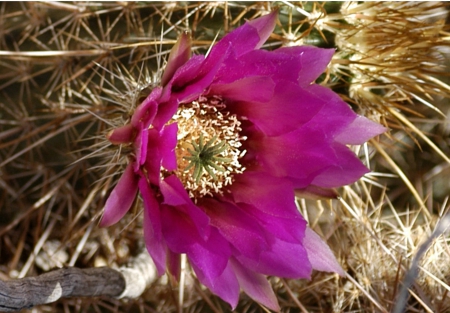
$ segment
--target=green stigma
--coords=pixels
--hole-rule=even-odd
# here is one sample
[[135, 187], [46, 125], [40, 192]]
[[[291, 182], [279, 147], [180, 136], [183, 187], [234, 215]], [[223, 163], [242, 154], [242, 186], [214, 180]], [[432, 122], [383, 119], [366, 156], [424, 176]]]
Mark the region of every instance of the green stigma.
[[198, 144], [193, 141], [191, 143], [193, 149], [186, 149], [192, 156], [183, 157], [187, 160], [190, 161], [189, 165], [185, 169], [187, 172], [190, 168], [194, 167], [193, 177], [198, 185], [200, 179], [204, 172], [208, 173], [216, 182], [217, 178], [215, 171], [221, 172], [225, 172], [225, 169], [221, 166], [216, 163], [221, 162], [231, 162], [231, 158], [220, 157], [219, 155], [225, 151], [228, 147], [225, 141], [221, 141], [215, 145], [213, 145], [217, 138], [217, 136], [213, 136], [205, 145], [203, 141], [203, 136], [204, 135], [200, 134]]

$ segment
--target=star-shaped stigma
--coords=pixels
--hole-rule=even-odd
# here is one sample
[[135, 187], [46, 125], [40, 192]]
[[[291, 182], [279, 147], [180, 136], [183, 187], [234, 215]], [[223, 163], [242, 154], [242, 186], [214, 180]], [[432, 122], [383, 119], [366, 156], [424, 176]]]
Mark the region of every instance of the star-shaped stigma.
[[204, 143], [204, 139], [202, 134], [200, 134], [198, 144], [193, 141], [191, 143], [194, 149], [187, 149], [191, 156], [184, 157], [185, 159], [190, 161], [190, 164], [185, 168], [185, 172], [194, 167], [194, 171], [193, 176], [197, 185], [205, 170], [214, 180], [217, 180], [217, 177], [214, 171], [223, 172], [226, 170], [223, 167], [217, 164], [219, 162], [231, 162], [231, 158], [220, 157], [219, 155], [225, 151], [228, 147], [225, 141], [221, 141], [217, 144], [213, 145], [217, 139], [216, 135], [211, 138], [205, 145]]

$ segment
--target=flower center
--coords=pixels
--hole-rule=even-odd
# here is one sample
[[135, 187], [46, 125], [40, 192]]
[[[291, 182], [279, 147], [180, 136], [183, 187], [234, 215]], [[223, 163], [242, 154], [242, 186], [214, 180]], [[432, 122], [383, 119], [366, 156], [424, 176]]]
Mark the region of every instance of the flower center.
[[242, 173], [245, 169], [238, 160], [245, 155], [245, 150], [241, 151], [242, 141], [247, 138], [240, 135], [241, 123], [236, 116], [227, 111], [224, 101], [219, 96], [206, 97], [202, 96], [197, 100], [187, 104], [181, 104], [172, 120], [178, 123], [178, 128], [176, 152], [178, 167], [176, 173], [193, 199], [207, 195], [222, 194], [222, 188], [233, 183], [233, 175]]

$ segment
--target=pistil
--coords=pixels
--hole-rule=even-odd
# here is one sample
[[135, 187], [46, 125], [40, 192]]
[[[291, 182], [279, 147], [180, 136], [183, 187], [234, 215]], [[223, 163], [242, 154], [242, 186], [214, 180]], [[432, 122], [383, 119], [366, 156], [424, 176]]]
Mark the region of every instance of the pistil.
[[176, 151], [178, 167], [176, 174], [183, 183], [190, 196], [195, 199], [207, 195], [223, 194], [223, 188], [233, 183], [234, 175], [243, 173], [245, 169], [239, 161], [245, 154], [246, 150], [241, 150], [242, 142], [247, 138], [240, 135], [241, 130], [241, 123], [236, 116], [227, 111], [224, 101], [220, 97], [214, 96], [212, 97], [201, 97], [197, 100], [180, 106], [172, 121], [178, 123], [178, 130]]

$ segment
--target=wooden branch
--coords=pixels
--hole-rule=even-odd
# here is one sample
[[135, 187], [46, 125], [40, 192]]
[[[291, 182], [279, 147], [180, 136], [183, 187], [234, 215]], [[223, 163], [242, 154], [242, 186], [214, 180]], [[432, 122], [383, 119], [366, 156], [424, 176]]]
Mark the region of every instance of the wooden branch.
[[153, 263], [145, 250], [127, 266], [117, 270], [106, 267], [82, 269], [76, 268], [65, 268], [52, 271], [36, 277], [28, 277], [20, 279], [8, 281], [0, 281], [0, 312], [15, 312], [38, 305], [50, 303], [54, 302], [61, 298], [70, 297], [86, 297], [107, 296], [117, 298], [134, 298], [139, 297], [148, 285], [156, 279], [156, 271]]
[[123, 276], [126, 282], [125, 287], [122, 293], [119, 296], [115, 297], [119, 299], [124, 298], [135, 298], [139, 297], [152, 282], [155, 281], [158, 275], [153, 261], [146, 250], [145, 250], [136, 257], [132, 259], [130, 263], [126, 266], [119, 269]]

